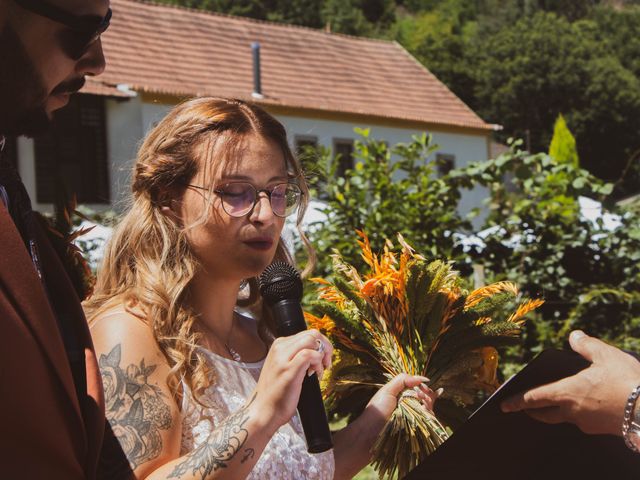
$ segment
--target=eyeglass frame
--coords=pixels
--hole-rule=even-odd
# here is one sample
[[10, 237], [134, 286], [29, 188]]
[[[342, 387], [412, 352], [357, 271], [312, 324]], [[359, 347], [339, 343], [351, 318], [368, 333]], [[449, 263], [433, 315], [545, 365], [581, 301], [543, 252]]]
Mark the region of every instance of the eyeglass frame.
[[105, 16], [101, 18], [96, 15], [84, 15], [80, 16], [69, 12], [53, 4], [44, 2], [41, 0], [12, 0], [22, 8], [36, 14], [63, 25], [75, 32], [87, 35], [87, 42], [77, 56], [67, 52], [72, 59], [77, 60], [83, 56], [93, 43], [95, 43], [108, 28], [112, 17], [112, 9], [109, 7]]
[[[254, 190], [255, 194], [253, 204], [248, 211], [240, 215], [233, 215], [227, 211], [223, 198], [221, 198], [222, 207], [226, 214], [233, 218], [242, 218], [252, 213], [260, 199], [260, 193], [265, 193], [269, 201], [269, 205], [274, 215], [280, 218], [285, 218], [294, 213], [295, 210], [288, 214], [282, 215], [277, 214], [273, 209], [271, 197], [274, 189], [281, 185], [295, 186], [298, 190], [298, 202], [295, 209], [299, 208], [304, 193], [298, 184], [293, 182], [282, 182], [275, 185], [270, 189], [259, 189], [250, 182], [237, 181], [239, 182], [229, 182], [222, 185], [223, 188], [229, 185], [238, 184], [243, 184], [250, 185]], [[184, 183], [184, 187], [191, 187], [200, 190], [207, 191], [211, 191], [219, 196], [225, 193], [221, 188], [217, 187], [212, 190], [208, 187], [192, 184]]]

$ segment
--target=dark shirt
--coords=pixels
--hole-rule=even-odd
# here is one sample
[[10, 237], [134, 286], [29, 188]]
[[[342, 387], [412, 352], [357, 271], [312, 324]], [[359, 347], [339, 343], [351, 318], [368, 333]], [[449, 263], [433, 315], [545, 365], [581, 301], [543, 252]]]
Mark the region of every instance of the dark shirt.
[[83, 398], [86, 391], [86, 380], [85, 375], [86, 367], [83, 349], [74, 327], [74, 319], [71, 319], [66, 307], [66, 299], [61, 299], [52, 293], [56, 291], [55, 285], [47, 285], [47, 277], [43, 271], [36, 234], [36, 223], [38, 219], [32, 208], [31, 201], [15, 167], [5, 159], [2, 153], [5, 144], [3, 136], [0, 140], [0, 197], [8, 210], [24, 242], [32, 261], [34, 267], [41, 281], [55, 317], [57, 325], [62, 337], [79, 398]]

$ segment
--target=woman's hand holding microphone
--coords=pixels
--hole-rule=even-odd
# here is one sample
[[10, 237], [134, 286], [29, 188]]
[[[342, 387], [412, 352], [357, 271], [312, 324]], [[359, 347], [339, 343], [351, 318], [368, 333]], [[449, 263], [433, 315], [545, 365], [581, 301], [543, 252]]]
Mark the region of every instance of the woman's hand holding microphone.
[[273, 343], [266, 358], [256, 389], [256, 396], [251, 406], [258, 415], [264, 416], [275, 431], [282, 425], [288, 422], [295, 413], [300, 395], [302, 383], [306, 375], [315, 373], [321, 379], [325, 369], [330, 366], [333, 348], [329, 340], [317, 330], [307, 330], [291, 336], [277, 338]]
[[[295, 413], [304, 376], [315, 373], [321, 379], [325, 369], [330, 367], [333, 347], [328, 339], [317, 330], [308, 330], [291, 336], [277, 338], [273, 343], [266, 358], [256, 389], [256, 395], [253, 405], [257, 413], [269, 419], [274, 430], [288, 422]], [[426, 409], [432, 411], [434, 403], [439, 395], [427, 386], [428, 379], [422, 376], [402, 374], [395, 377], [377, 391], [368, 404], [368, 408], [372, 408], [387, 420], [396, 408], [399, 397], [406, 391], [420, 400]]]

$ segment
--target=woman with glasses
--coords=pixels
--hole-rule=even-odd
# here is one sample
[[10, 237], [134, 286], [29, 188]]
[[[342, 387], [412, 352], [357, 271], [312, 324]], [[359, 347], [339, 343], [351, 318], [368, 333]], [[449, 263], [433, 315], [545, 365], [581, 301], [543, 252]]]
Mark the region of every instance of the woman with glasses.
[[[309, 194], [300, 167], [289, 148], [283, 126], [259, 107], [235, 100], [201, 98], [177, 106], [148, 136], [140, 148], [134, 170], [132, 204], [110, 239], [94, 293], [86, 305], [104, 385], [107, 421], [120, 445], [106, 445], [101, 463], [104, 476], [119, 478], [130, 468], [138, 479], [242, 479], [313, 479], [350, 478], [370, 461], [369, 452], [402, 391], [411, 387], [430, 409], [436, 396], [425, 386], [423, 377], [400, 376], [379, 390], [358, 420], [334, 435], [334, 451], [308, 454], [296, 408], [304, 375], [321, 375], [331, 362], [332, 348], [327, 338], [313, 330], [274, 340], [268, 311], [262, 309], [255, 279], [274, 259], [292, 261], [280, 237], [287, 216], [296, 214], [300, 225]], [[240, 314], [238, 306], [250, 307], [258, 320]], [[249, 290], [248, 300], [239, 300], [239, 290]]]

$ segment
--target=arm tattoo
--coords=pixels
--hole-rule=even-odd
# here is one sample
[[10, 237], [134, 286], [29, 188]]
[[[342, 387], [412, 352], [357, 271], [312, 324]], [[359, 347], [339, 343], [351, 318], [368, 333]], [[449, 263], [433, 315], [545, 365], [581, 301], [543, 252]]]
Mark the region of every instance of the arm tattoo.
[[[244, 427], [245, 423], [249, 420], [248, 408], [255, 399], [255, 394], [247, 404], [227, 418], [218, 428], [213, 431], [208, 439], [186, 457], [184, 461], [177, 465], [168, 478], [178, 478], [190, 472], [194, 477], [198, 473], [203, 480], [213, 472], [226, 467], [240, 450], [247, 440], [249, 433]], [[246, 461], [246, 456], [242, 461]]]
[[162, 439], [159, 431], [169, 429], [172, 424], [171, 408], [164, 400], [165, 396], [159, 387], [148, 382], [148, 377], [156, 370], [156, 365], [145, 366], [144, 357], [138, 365], [132, 364], [124, 369], [120, 367], [121, 357], [121, 345], [117, 344], [108, 355], [100, 354], [99, 365], [104, 387], [106, 406], [106, 417], [133, 470], [142, 464], [159, 456], [162, 449]]
[[241, 462], [241, 463], [245, 463], [248, 459], [253, 458], [255, 454], [255, 450], [252, 448], [248, 448], [244, 450], [245, 454], [242, 459]]

